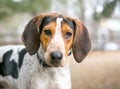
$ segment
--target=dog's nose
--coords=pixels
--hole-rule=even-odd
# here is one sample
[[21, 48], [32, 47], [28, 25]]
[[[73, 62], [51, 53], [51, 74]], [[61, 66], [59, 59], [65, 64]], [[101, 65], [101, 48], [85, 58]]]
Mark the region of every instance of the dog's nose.
[[62, 53], [58, 51], [55, 51], [50, 54], [52, 60], [61, 60], [63, 58], [63, 54]]

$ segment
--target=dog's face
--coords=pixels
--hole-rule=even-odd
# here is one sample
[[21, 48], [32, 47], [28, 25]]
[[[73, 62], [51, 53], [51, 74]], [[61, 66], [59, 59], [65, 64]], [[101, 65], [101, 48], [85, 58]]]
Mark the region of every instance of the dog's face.
[[42, 30], [40, 34], [40, 41], [43, 46], [43, 47], [45, 51], [44, 57], [45, 61], [48, 65], [55, 66], [64, 66], [67, 62], [67, 58], [66, 58], [71, 47], [72, 47], [73, 37], [74, 32], [73, 34], [74, 27], [73, 26], [73, 22], [69, 20], [69, 24], [67, 21], [67, 19], [57, 16], [59, 17], [53, 17], [49, 16], [51, 17], [46, 17], [41, 25], [43, 27], [41, 28]]
[[71, 50], [72, 48], [74, 57], [77, 62], [81, 62], [83, 60], [90, 50], [91, 46], [91, 42], [89, 38], [88, 32], [86, 28], [84, 26], [79, 20], [75, 19], [65, 16], [54, 13], [50, 14], [41, 14], [38, 16], [33, 18], [27, 25], [23, 33], [22, 38], [25, 45], [27, 49], [27, 50], [31, 55], [35, 54], [38, 50], [40, 45], [41, 44], [43, 48], [45, 53], [44, 54], [44, 61], [50, 66], [58, 67], [59, 66], [65, 66], [67, 62], [68, 59], [67, 58], [68, 55], [70, 50]]

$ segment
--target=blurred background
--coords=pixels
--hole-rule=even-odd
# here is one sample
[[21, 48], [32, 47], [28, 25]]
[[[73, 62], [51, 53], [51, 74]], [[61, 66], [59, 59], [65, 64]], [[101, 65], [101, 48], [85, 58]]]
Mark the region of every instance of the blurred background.
[[69, 58], [71, 58], [70, 63], [72, 78], [72, 85], [73, 85], [72, 89], [120, 89], [120, 70], [119, 72], [120, 64], [120, 0], [0, 0], [0, 45], [11, 45], [22, 44], [21, 37], [21, 35], [23, 31], [25, 26], [31, 18], [41, 13], [46, 12], [56, 12], [71, 16], [71, 17], [78, 18], [83, 22], [88, 29], [89, 32], [91, 36], [92, 44], [92, 50], [89, 55], [83, 62], [79, 64], [75, 63], [75, 62], [72, 56]]

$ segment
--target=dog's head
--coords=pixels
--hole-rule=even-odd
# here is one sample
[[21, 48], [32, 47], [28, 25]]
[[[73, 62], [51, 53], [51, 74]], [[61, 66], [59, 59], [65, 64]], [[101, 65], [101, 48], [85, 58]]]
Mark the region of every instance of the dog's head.
[[31, 20], [29, 22], [25, 28], [25, 29], [22, 36], [23, 43], [24, 43], [29, 54], [31, 55], [35, 54], [38, 50], [41, 44], [43, 48], [45, 53], [44, 54], [44, 60], [48, 65], [57, 67], [60, 66], [65, 66], [67, 62], [67, 57], [69, 53], [70, 50], [72, 49], [75, 60], [79, 63], [84, 59], [90, 50], [91, 48], [91, 40], [90, 40], [88, 32], [85, 26], [77, 19], [76, 19], [58, 14], [57, 13], [54, 13], [50, 14], [40, 14], [40, 15], [35, 17]]

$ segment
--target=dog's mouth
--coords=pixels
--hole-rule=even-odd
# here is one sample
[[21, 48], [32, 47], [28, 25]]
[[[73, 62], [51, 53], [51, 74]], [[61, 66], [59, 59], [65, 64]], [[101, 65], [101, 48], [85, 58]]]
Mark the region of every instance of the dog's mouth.
[[60, 67], [61, 65], [61, 63], [56, 61], [57, 62], [53, 61], [52, 61], [49, 63], [46, 62], [41, 60], [41, 61], [38, 62], [43, 65], [43, 67], [49, 68], [52, 67]]
[[54, 67], [60, 67], [61, 65], [61, 63], [57, 61], [55, 62], [56, 61], [51, 61], [51, 65]]
[[61, 63], [59, 62], [54, 62], [52, 61], [49, 63], [44, 62], [43, 65], [43, 66], [52, 67], [60, 67], [61, 65]]

